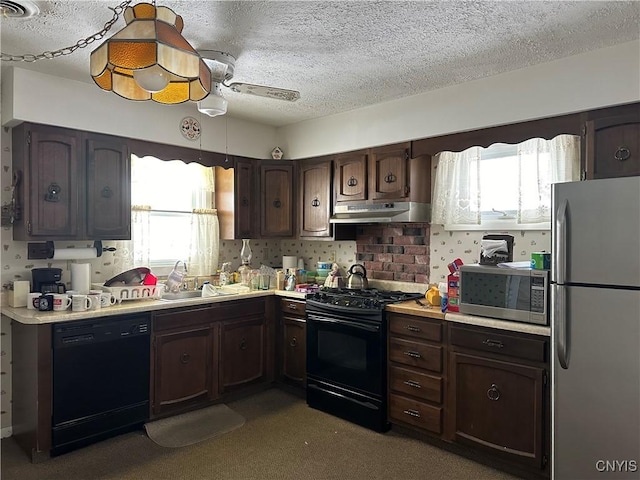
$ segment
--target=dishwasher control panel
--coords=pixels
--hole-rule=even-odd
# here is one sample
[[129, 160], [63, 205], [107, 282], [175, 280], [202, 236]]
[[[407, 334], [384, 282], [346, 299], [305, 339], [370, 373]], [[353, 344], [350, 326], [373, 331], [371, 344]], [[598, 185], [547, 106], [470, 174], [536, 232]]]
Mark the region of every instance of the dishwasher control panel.
[[95, 319], [61, 323], [54, 326], [53, 337], [53, 344], [54, 348], [70, 347], [84, 344], [110, 341], [125, 337], [144, 336], [150, 334], [150, 318], [146, 315], [140, 315], [136, 316], [127, 316], [124, 318], [116, 319], [109, 317], [104, 317]]

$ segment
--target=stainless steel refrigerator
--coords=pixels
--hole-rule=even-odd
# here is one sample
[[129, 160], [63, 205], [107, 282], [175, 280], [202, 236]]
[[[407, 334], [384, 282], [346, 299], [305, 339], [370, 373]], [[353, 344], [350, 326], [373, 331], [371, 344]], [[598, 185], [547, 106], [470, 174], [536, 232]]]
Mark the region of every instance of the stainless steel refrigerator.
[[553, 185], [552, 242], [552, 393], [552, 476], [555, 480], [622, 479], [640, 479], [640, 176], [557, 184]]

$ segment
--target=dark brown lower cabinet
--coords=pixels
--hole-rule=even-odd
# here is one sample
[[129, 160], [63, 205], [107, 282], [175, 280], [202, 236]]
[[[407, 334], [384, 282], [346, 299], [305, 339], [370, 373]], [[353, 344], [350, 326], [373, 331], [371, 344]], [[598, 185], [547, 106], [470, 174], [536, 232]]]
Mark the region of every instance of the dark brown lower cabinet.
[[541, 474], [548, 472], [550, 416], [548, 337], [543, 337], [480, 327], [452, 325], [450, 329], [449, 374], [450, 440], [475, 447], [510, 463], [531, 468]]
[[256, 317], [251, 319], [222, 322], [220, 338], [221, 349], [220, 368], [220, 393], [228, 393], [242, 386], [259, 381], [266, 375], [265, 337], [265, 324], [264, 317]]
[[215, 358], [216, 348], [216, 325], [212, 323], [212, 312], [210, 307], [154, 314], [152, 397], [152, 415], [158, 415], [188, 409], [213, 401], [217, 396], [217, 374]]
[[305, 388], [306, 374], [306, 310], [304, 301], [288, 299], [280, 299], [280, 340], [281, 344], [279, 349], [280, 367], [280, 380], [285, 383], [298, 387]]

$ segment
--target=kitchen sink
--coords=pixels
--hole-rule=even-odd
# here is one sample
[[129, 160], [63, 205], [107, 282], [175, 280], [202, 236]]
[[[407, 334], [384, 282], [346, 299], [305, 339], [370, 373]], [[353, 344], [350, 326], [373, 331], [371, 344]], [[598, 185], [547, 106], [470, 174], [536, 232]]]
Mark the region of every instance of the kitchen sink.
[[189, 291], [172, 292], [168, 292], [163, 294], [161, 298], [163, 300], [177, 300], [193, 298], [200, 297], [202, 296], [202, 292], [198, 290], [187, 290]]

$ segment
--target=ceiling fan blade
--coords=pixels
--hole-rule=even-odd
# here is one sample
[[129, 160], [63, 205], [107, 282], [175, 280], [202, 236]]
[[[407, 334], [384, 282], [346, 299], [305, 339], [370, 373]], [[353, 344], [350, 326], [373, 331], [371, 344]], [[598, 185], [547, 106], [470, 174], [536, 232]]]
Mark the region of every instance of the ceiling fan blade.
[[297, 91], [267, 86], [252, 84], [237, 82], [235, 82], [224, 86], [228, 86], [233, 91], [237, 93], [242, 93], [255, 95], [264, 97], [293, 102], [298, 100], [300, 97], [300, 92]]

